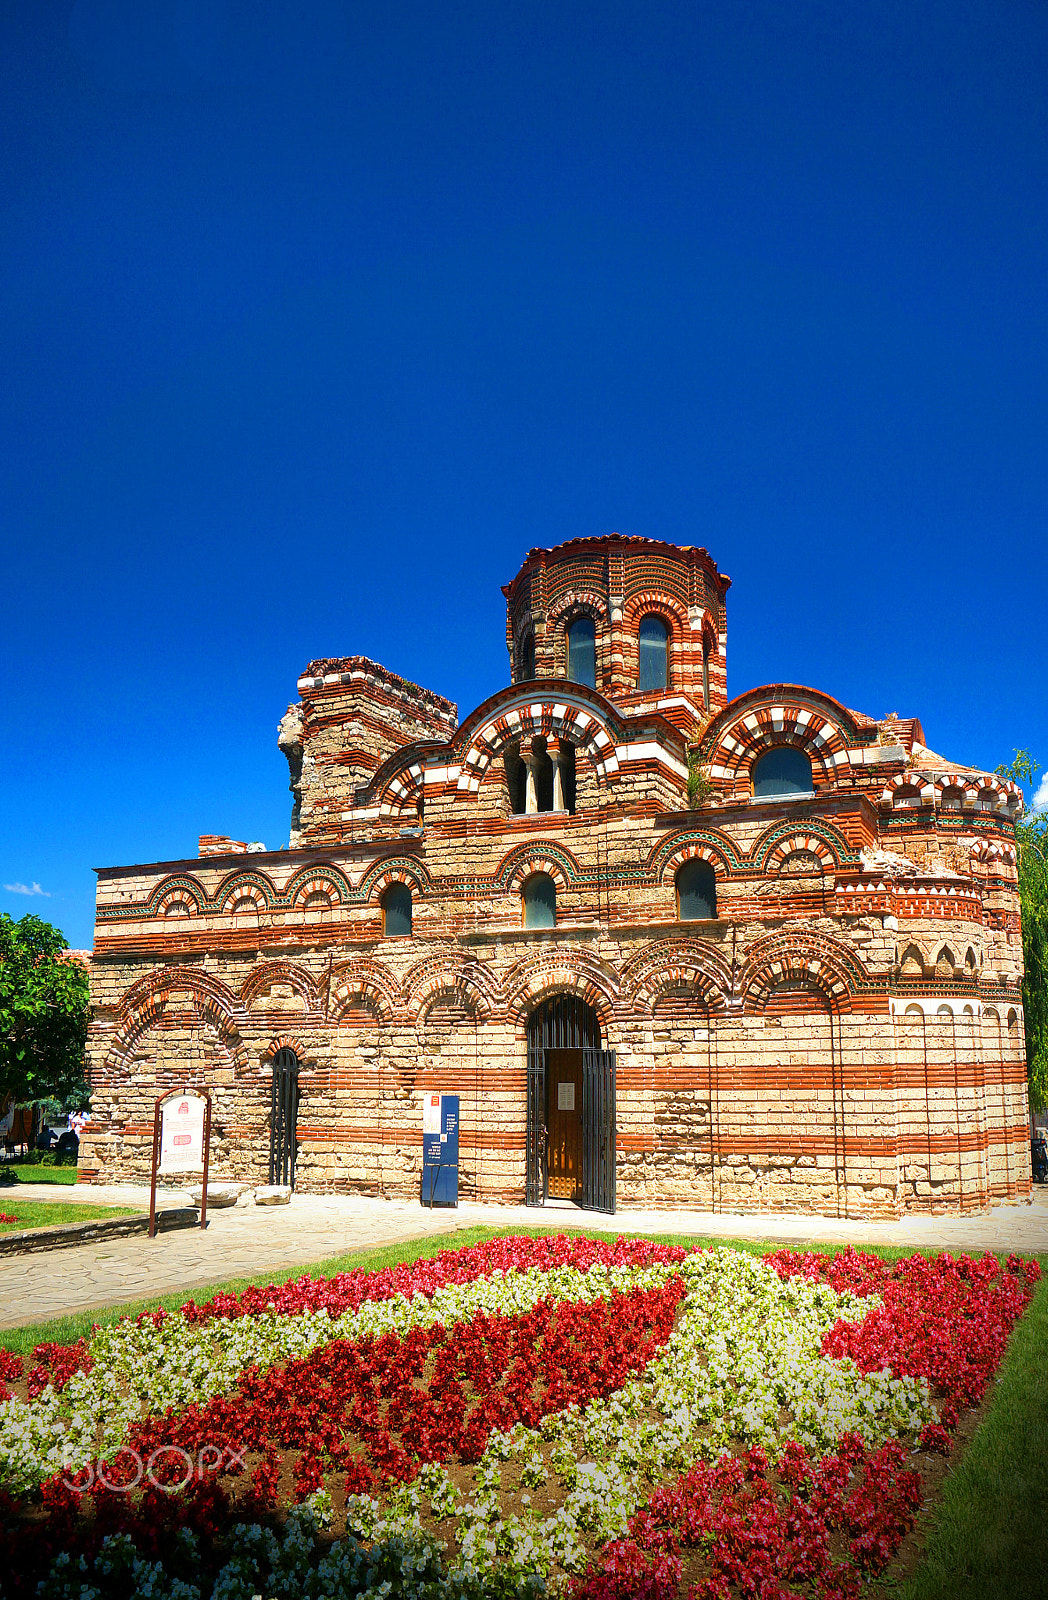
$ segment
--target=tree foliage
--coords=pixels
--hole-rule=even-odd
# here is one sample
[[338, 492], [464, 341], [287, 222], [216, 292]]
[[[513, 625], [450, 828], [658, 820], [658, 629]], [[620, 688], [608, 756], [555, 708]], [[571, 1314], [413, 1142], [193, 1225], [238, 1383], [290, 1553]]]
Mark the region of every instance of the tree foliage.
[[[1042, 1111], [1048, 1104], [1048, 812], [1035, 812], [1016, 823], [1018, 879], [1021, 907], [1024, 971], [1022, 990], [1028, 1079], [1031, 1106]], [[1030, 784], [1039, 768], [1026, 750], [1018, 750], [1011, 764], [997, 768], [998, 775], [1019, 783]]]
[[34, 915], [26, 915], [17, 922], [6, 914], [0, 914], [0, 1104], [11, 1094], [18, 1103], [53, 1096], [62, 1100], [84, 1092], [84, 1050], [88, 1025], [89, 977], [80, 962], [63, 956], [70, 946], [59, 930]]

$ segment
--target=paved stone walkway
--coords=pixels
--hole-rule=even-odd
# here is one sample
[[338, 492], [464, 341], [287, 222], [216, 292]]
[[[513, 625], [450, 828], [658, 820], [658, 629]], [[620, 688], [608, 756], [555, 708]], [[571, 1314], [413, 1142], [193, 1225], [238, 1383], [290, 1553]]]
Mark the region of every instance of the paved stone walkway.
[[[11, 1327], [122, 1303], [184, 1292], [187, 1298], [206, 1285], [267, 1273], [279, 1276], [349, 1251], [444, 1233], [474, 1226], [569, 1226], [620, 1233], [668, 1233], [704, 1237], [752, 1239], [802, 1246], [808, 1243], [879, 1243], [958, 1252], [1048, 1252], [1048, 1187], [1036, 1187], [1032, 1204], [998, 1206], [985, 1215], [961, 1217], [917, 1217], [878, 1223], [840, 1221], [809, 1214], [744, 1215], [690, 1211], [624, 1211], [612, 1216], [583, 1212], [565, 1203], [534, 1209], [463, 1202], [456, 1210], [426, 1210], [417, 1204], [352, 1197], [294, 1195], [289, 1205], [278, 1207], [239, 1206], [209, 1211], [208, 1225], [148, 1238], [136, 1237], [0, 1260], [0, 1327]], [[33, 1185], [31, 1198], [148, 1207], [148, 1189], [130, 1186], [92, 1187]], [[157, 1201], [165, 1205], [185, 1204], [182, 1191], [163, 1191]], [[5, 1204], [14, 1196], [5, 1189]]]

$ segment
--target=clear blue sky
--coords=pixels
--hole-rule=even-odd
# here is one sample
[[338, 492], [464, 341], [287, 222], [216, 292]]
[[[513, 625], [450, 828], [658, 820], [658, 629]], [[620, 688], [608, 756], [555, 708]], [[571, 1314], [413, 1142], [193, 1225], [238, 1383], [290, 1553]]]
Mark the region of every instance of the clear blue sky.
[[0, 881], [44, 892], [0, 892], [0, 909], [52, 919], [78, 947], [91, 943], [95, 866], [193, 856], [200, 831], [286, 844], [291, 804], [275, 726], [308, 659], [360, 651], [470, 708], [508, 680], [501, 592], [529, 547], [612, 530], [705, 545], [735, 582], [729, 596], [729, 691], [781, 679], [813, 684], [872, 714], [920, 715], [933, 749], [990, 767], [1026, 745], [1048, 766], [1046, 674], [1048, 291], [1048, 6], [1041, 0], [692, 0], [688, 3], [309, 4], [309, 0], [31, 0], [0, 17], [0, 126], [2, 139], [0, 453], [5, 738], [0, 803]]

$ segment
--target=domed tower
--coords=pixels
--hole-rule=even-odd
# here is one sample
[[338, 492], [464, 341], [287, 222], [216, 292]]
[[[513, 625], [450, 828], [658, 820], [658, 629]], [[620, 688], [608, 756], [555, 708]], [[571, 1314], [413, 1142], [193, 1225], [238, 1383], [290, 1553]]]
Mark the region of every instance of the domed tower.
[[534, 678], [564, 678], [592, 686], [627, 715], [658, 711], [690, 737], [726, 702], [726, 595], [731, 579], [720, 573], [706, 549], [616, 534], [573, 540], [553, 548], [530, 550], [517, 576], [502, 589], [507, 601], [507, 641], [514, 684]]

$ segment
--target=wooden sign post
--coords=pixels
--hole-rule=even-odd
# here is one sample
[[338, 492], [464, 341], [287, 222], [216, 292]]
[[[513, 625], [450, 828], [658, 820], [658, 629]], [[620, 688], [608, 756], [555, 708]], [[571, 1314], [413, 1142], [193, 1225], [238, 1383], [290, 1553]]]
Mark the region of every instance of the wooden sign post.
[[211, 1097], [204, 1091], [181, 1089], [158, 1096], [155, 1102], [151, 1178], [149, 1238], [156, 1236], [156, 1191], [157, 1175], [193, 1172], [203, 1167], [203, 1182], [200, 1213], [200, 1228], [206, 1227], [206, 1216], [211, 1120]]

